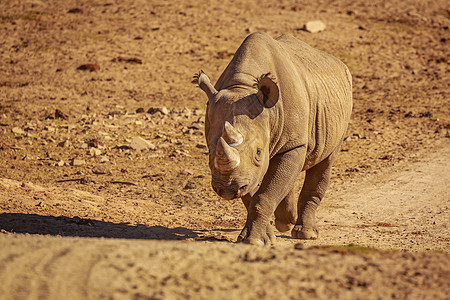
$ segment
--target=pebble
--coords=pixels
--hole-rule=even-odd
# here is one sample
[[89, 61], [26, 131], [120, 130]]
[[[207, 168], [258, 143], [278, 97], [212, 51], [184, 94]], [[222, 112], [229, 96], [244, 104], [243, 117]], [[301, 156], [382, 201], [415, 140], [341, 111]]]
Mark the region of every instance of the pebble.
[[184, 188], [185, 190], [190, 189], [195, 189], [196, 187], [195, 183], [191, 182], [188, 182], [185, 186]]
[[184, 175], [193, 175], [194, 173], [190, 170], [188, 169], [184, 169], [181, 173]]
[[169, 114], [169, 110], [165, 107], [157, 108], [152, 108], [154, 107], [150, 108], [147, 112], [151, 114], [155, 114], [155, 113], [159, 112], [164, 115], [168, 115]]
[[14, 127], [11, 129], [12, 133], [19, 135], [25, 135], [25, 131], [22, 129], [18, 127]]
[[140, 137], [134, 137], [130, 142], [130, 147], [135, 150], [139, 151], [148, 150], [155, 150], [156, 148], [156, 146], [149, 141], [144, 139]]
[[97, 64], [84, 64], [77, 67], [77, 70], [88, 71], [92, 72], [100, 70], [100, 66]]
[[64, 140], [66, 141], [63, 141], [57, 144], [57, 146], [62, 147], [69, 147], [71, 144], [69, 140]]
[[110, 175], [111, 173], [111, 171], [104, 165], [97, 165], [93, 167], [92, 172], [95, 174], [105, 174]]
[[94, 148], [90, 148], [89, 150], [89, 154], [92, 156], [100, 156], [102, 152], [101, 151], [100, 149]]
[[71, 166], [81, 166], [86, 164], [86, 162], [84, 160], [80, 159], [73, 159], [71, 164], [73, 165]]
[[57, 166], [61, 166], [60, 167], [64, 166], [64, 162], [65, 161], [61, 160], [57, 162]]
[[322, 21], [318, 20], [313, 20], [315, 21], [311, 21], [307, 22], [304, 26], [304, 29], [308, 32], [313, 33], [317, 33], [323, 31], [326, 27], [326, 26]]
[[109, 162], [109, 161], [108, 157], [104, 156], [100, 157], [99, 163], [104, 163]]

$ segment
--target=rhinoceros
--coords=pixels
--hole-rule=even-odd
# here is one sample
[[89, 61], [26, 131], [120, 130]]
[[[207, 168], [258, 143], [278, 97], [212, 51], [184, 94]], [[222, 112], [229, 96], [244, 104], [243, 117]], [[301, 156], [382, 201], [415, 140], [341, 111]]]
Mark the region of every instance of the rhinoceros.
[[[281, 232], [291, 231], [292, 237], [302, 239], [316, 239], [318, 235], [315, 214], [329, 183], [331, 167], [339, 152], [348, 124], [352, 109], [352, 77], [346, 65], [338, 59], [314, 48], [290, 35], [283, 35], [275, 39], [264, 33], [253, 33], [245, 39], [214, 86], [202, 70], [194, 76], [194, 82], [205, 92], [208, 99], [205, 122], [205, 133], [209, 154], [209, 165], [212, 177], [212, 186], [215, 192], [224, 199], [241, 198], [247, 210], [247, 221], [237, 240], [252, 244], [271, 245], [276, 242], [272, 219], [275, 215], [275, 227]], [[306, 171], [304, 182], [299, 197], [296, 192], [294, 186], [302, 171]]]

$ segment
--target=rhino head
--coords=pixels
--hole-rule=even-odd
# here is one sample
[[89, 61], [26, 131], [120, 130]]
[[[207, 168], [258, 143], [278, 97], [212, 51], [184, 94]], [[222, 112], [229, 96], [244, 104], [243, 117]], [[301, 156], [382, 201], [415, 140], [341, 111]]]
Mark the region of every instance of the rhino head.
[[277, 103], [279, 96], [279, 89], [273, 80], [266, 74], [260, 77], [255, 86], [238, 86], [217, 91], [211, 83], [208, 77], [201, 71], [195, 78], [196, 83], [206, 93], [208, 100], [206, 114], [205, 131], [209, 154], [209, 165], [212, 176], [212, 186], [218, 195], [226, 199], [232, 199], [244, 196], [248, 194], [252, 196], [258, 189], [268, 168], [270, 155], [269, 150], [271, 134], [269, 109]]

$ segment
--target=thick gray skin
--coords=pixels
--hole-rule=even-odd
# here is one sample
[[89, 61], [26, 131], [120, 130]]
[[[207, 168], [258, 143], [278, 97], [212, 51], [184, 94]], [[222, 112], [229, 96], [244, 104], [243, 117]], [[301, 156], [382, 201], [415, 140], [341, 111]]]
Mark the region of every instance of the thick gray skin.
[[[351, 76], [347, 67], [337, 58], [315, 49], [289, 35], [283, 35], [275, 39], [263, 33], [254, 33], [246, 38], [215, 85], [215, 93], [209, 95], [206, 119], [206, 138], [209, 149], [212, 186], [219, 195], [226, 199], [241, 197], [248, 211], [247, 222], [237, 240], [252, 244], [269, 245], [276, 241], [270, 221], [274, 213], [276, 229], [283, 232], [290, 230], [294, 238], [307, 239], [317, 239], [318, 233], [315, 218], [315, 212], [328, 187], [331, 167], [339, 151], [350, 118], [352, 107], [352, 97]], [[214, 163], [216, 146], [223, 133], [225, 120], [244, 136], [243, 144], [232, 147], [239, 151], [240, 161], [239, 166], [231, 171], [218, 170]], [[269, 72], [278, 89], [275, 93], [255, 84], [256, 79]], [[295, 182], [302, 170], [307, 170], [304, 184], [297, 201], [294, 189]]]

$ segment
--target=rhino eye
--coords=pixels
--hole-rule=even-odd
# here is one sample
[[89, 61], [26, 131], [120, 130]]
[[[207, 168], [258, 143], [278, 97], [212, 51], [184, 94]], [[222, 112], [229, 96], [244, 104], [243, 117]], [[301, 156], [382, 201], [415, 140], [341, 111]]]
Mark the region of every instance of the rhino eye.
[[256, 152], [256, 153], [259, 157], [261, 154], [261, 150], [259, 147]]

